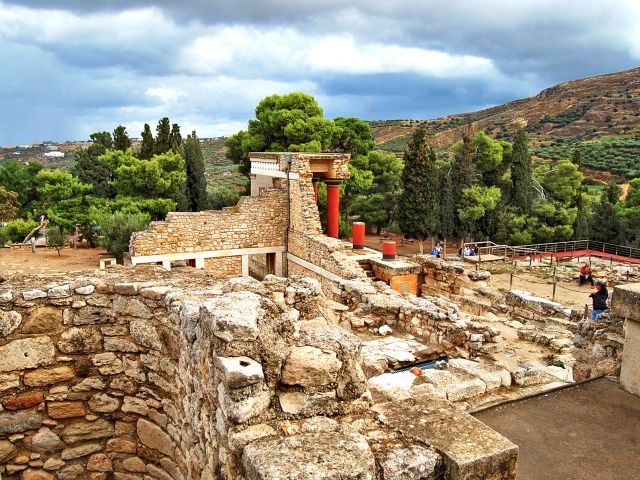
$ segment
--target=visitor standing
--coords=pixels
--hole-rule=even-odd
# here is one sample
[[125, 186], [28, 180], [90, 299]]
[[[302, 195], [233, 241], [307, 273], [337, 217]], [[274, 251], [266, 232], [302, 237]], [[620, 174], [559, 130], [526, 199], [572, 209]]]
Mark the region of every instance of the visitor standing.
[[579, 279], [579, 285], [581, 286], [587, 283], [587, 282], [591, 284], [592, 288], [594, 285], [594, 281], [592, 275], [592, 270], [590, 266], [586, 263], [581, 267]]

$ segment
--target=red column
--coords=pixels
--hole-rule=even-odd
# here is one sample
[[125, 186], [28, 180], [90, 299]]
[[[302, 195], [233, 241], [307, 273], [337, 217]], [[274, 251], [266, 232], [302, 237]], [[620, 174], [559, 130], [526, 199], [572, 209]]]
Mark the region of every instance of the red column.
[[365, 223], [361, 222], [354, 222], [352, 225], [353, 249], [357, 250], [364, 249], [365, 239]]
[[340, 181], [326, 181], [327, 187], [327, 235], [331, 237], [338, 238], [339, 215], [340, 189]]
[[318, 182], [316, 181], [312, 181], [312, 184], [314, 192], [314, 196], [316, 205], [318, 204]]

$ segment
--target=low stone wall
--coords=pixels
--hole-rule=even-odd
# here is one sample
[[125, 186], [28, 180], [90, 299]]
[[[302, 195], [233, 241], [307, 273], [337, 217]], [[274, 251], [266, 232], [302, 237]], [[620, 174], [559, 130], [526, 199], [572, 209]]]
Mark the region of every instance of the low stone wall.
[[423, 283], [420, 289], [424, 295], [445, 295], [451, 298], [460, 295], [465, 281], [464, 272], [464, 268], [461, 264], [451, 263], [435, 257], [426, 255], [415, 255], [411, 259], [423, 267]]
[[121, 283], [103, 278], [77, 278], [61, 284], [33, 284], [0, 289], [0, 472], [5, 479], [74, 479], [78, 478], [135, 480], [144, 478], [175, 479], [248, 478], [242, 464], [242, 451], [251, 441], [277, 433], [274, 427], [261, 422], [360, 412], [368, 406], [366, 382], [360, 366], [360, 343], [355, 336], [323, 320], [318, 310], [319, 285], [311, 280], [292, 281], [277, 279], [262, 283], [246, 278], [228, 281], [221, 289], [205, 286], [198, 291], [193, 284], [183, 292], [169, 286], [144, 283]]

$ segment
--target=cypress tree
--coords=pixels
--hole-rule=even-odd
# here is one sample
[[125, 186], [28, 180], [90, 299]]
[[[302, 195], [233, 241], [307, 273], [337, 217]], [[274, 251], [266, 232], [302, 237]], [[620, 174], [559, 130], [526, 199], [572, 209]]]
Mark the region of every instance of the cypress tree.
[[131, 141], [126, 131], [126, 127], [119, 125], [114, 129], [113, 136], [113, 148], [116, 150], [125, 151], [131, 147]]
[[439, 226], [439, 233], [445, 237], [453, 235], [455, 224], [455, 209], [453, 193], [453, 186], [450, 167], [440, 169], [439, 174], [439, 188], [440, 194], [438, 198]]
[[526, 134], [524, 130], [520, 129], [517, 133], [513, 148], [511, 172], [512, 184], [512, 204], [523, 213], [527, 214], [531, 211], [532, 199], [532, 163], [531, 156], [529, 152]]
[[424, 128], [417, 128], [411, 140], [405, 149], [404, 158], [405, 165], [402, 175], [402, 183], [403, 189], [399, 201], [398, 224], [404, 234], [419, 241], [420, 253], [424, 251], [423, 244], [424, 240], [434, 235], [438, 229], [438, 201], [437, 197], [438, 181], [435, 153], [426, 143]]
[[617, 243], [621, 241], [622, 227], [621, 222], [617, 211], [615, 205], [610, 202], [606, 190], [602, 192], [600, 201], [594, 209], [590, 227], [592, 240], [611, 243]]
[[475, 169], [473, 163], [473, 151], [472, 140], [468, 135], [464, 135], [461, 147], [457, 151], [454, 158], [451, 170], [452, 196], [454, 233], [463, 236], [467, 233], [464, 228], [464, 223], [459, 221], [457, 213], [463, 205], [463, 191], [472, 186], [475, 178]]
[[590, 233], [589, 216], [582, 193], [578, 193], [576, 200], [577, 213], [575, 221], [573, 226], [574, 232], [573, 238], [577, 240], [582, 240], [590, 238]]
[[187, 173], [186, 190], [186, 194], [189, 205], [189, 210], [194, 211], [206, 210], [209, 205], [208, 199], [203, 156], [200, 143], [194, 130], [192, 134], [187, 136], [183, 146]]
[[141, 159], [150, 159], [154, 154], [154, 139], [149, 124], [145, 123], [143, 132], [141, 133], [142, 141], [140, 150], [137, 156]]
[[180, 131], [180, 127], [176, 122], [172, 126], [169, 139], [171, 147], [171, 150], [175, 153], [181, 153], [183, 141]]
[[159, 120], [156, 129], [156, 137], [154, 145], [154, 154], [160, 154], [165, 153], [171, 150], [172, 147], [170, 139], [171, 131], [171, 125], [168, 117], [164, 117]]

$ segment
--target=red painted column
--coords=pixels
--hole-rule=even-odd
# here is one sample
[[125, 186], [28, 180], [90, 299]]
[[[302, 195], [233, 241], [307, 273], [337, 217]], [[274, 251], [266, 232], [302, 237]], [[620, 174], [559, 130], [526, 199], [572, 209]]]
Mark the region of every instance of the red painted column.
[[364, 249], [365, 239], [365, 223], [361, 222], [354, 222], [352, 225], [353, 249], [355, 250]]
[[314, 192], [314, 196], [316, 205], [318, 204], [318, 181], [313, 179], [312, 184]]
[[327, 235], [331, 237], [338, 238], [339, 215], [340, 189], [340, 181], [332, 181], [326, 180], [327, 190]]

